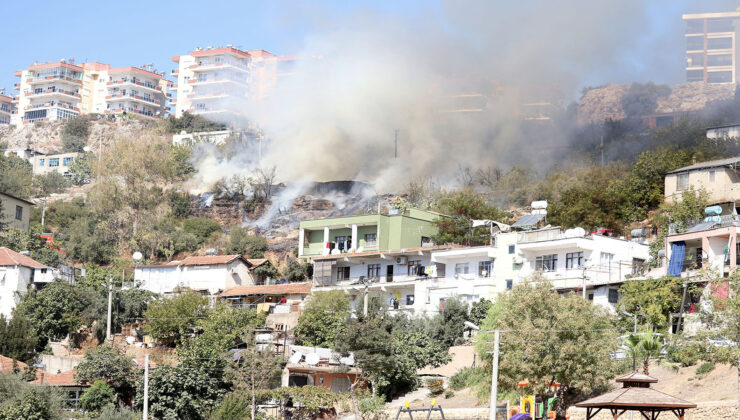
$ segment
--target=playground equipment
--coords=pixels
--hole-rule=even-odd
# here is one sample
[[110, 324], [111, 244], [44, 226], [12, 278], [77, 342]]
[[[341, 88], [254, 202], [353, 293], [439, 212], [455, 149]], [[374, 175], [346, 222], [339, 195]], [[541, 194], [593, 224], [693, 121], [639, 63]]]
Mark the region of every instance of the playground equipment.
[[[557, 397], [553, 396], [544, 401], [538, 401], [534, 395], [524, 395], [525, 388], [529, 386], [529, 381], [521, 381], [516, 385], [520, 387], [520, 406], [510, 406], [508, 412], [509, 420], [521, 420], [528, 419], [535, 420], [554, 419], [557, 414], [553, 410]], [[550, 387], [550, 392], [555, 393], [560, 384], [554, 382]], [[569, 419], [569, 415], [566, 415], [566, 419]]]
[[413, 413], [417, 412], [426, 413], [425, 420], [429, 420], [431, 416], [432, 412], [439, 411], [442, 420], [446, 420], [444, 414], [442, 407], [436, 404], [436, 399], [433, 399], [431, 403], [429, 408], [422, 408], [414, 409], [410, 408], [408, 401], [404, 401], [404, 406], [399, 408], [395, 420], [399, 420], [400, 415], [403, 413], [408, 413], [410, 420], [414, 420]]

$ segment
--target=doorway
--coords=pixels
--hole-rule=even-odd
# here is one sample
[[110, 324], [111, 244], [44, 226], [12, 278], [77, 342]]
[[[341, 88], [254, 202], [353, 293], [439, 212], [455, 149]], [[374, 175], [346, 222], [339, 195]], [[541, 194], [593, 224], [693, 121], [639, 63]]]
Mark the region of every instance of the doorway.
[[389, 264], [387, 267], [386, 274], [386, 282], [392, 282], [393, 280], [394, 266]]

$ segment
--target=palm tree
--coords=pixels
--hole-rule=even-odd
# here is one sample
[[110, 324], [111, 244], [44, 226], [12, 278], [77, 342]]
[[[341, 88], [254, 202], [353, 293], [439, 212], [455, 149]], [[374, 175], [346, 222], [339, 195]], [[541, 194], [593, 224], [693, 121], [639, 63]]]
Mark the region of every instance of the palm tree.
[[644, 375], [649, 375], [649, 361], [659, 359], [666, 345], [659, 334], [655, 334], [652, 329], [649, 332], [630, 334], [624, 343], [632, 358], [633, 362], [633, 369], [636, 370], [636, 365], [639, 360], [642, 363]]

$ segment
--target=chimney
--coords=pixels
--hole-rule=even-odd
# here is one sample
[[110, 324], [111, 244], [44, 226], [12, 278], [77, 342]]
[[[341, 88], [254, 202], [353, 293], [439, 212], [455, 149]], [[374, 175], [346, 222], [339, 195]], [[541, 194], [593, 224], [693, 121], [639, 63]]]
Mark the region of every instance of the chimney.
[[692, 165], [695, 165], [697, 162], [695, 154], [693, 157], [692, 155]]

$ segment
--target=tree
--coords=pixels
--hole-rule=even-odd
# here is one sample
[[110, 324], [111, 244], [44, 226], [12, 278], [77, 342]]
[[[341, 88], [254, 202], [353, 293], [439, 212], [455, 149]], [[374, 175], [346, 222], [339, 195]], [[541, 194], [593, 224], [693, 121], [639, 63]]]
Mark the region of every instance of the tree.
[[205, 218], [192, 218], [185, 220], [183, 227], [184, 231], [193, 234], [197, 237], [199, 244], [205, 243], [212, 233], [221, 231], [221, 226], [217, 221]]
[[237, 391], [247, 391], [251, 396], [251, 419], [256, 419], [257, 393], [260, 390], [271, 388], [280, 384], [280, 379], [283, 361], [282, 357], [278, 356], [270, 349], [260, 351], [256, 347], [252, 346], [247, 350], [242, 352], [235, 366], [232, 365], [228, 374]]
[[[224, 392], [219, 386], [218, 381], [210, 377], [200, 370], [186, 367], [166, 366], [160, 366], [150, 374], [149, 387], [149, 414], [154, 418], [171, 420], [180, 419], [202, 420], [206, 418], [206, 414], [214, 408]], [[143, 377], [138, 382], [136, 393], [136, 407], [140, 409], [143, 405]]]
[[248, 256], [248, 258], [263, 258], [267, 247], [267, 241], [264, 236], [251, 234], [245, 228], [236, 226], [232, 228], [230, 233], [229, 244], [226, 250], [226, 254], [240, 254]]
[[48, 386], [40, 386], [29, 384], [16, 375], [0, 375], [0, 420], [14, 420], [19, 419], [42, 420], [55, 420], [60, 419], [59, 413], [61, 406], [61, 394], [55, 389]]
[[648, 325], [659, 327], [667, 325], [671, 313], [675, 313], [679, 308], [681, 302], [683, 282], [680, 278], [669, 276], [658, 278], [649, 278], [639, 281], [630, 281], [623, 283], [619, 291], [621, 299], [617, 306], [619, 312], [626, 312], [640, 316]]
[[125, 399], [133, 393], [135, 378], [135, 374], [131, 358], [125, 355], [120, 349], [107, 344], [103, 344], [95, 348], [90, 349], [86, 352], [83, 360], [76, 368], [75, 379], [81, 383], [93, 383], [100, 380], [111, 386], [122, 399]]
[[464, 322], [468, 320], [468, 308], [467, 304], [456, 298], [451, 298], [444, 301], [444, 309], [430, 320], [429, 325], [429, 331], [432, 336], [448, 347], [458, 344], [458, 341], [462, 339], [465, 328]]
[[644, 374], [649, 376], [649, 364], [651, 360], [659, 359], [666, 347], [660, 334], [656, 334], [652, 329], [646, 332], [631, 334], [628, 336], [624, 344], [630, 354], [633, 361], [633, 365], [637, 366], [637, 362], [641, 362]]
[[440, 217], [435, 222], [439, 230], [434, 240], [437, 244], [452, 243], [478, 245], [490, 243], [490, 231], [488, 227], [472, 228], [471, 220], [491, 219], [504, 222], [508, 217], [507, 213], [487, 203], [483, 195], [476, 193], [471, 187], [447, 195], [440, 198], [435, 205], [436, 210], [452, 217]]
[[145, 318], [144, 330], [153, 337], [168, 345], [173, 345], [180, 342], [183, 336], [194, 330], [197, 319], [204, 317], [207, 313], [208, 299], [192, 291], [187, 291], [181, 295], [170, 298], [161, 299], [150, 303], [144, 314]]
[[282, 272], [283, 277], [289, 282], [300, 282], [304, 281], [311, 276], [312, 271], [312, 267], [309, 263], [302, 262], [294, 258], [289, 256], [286, 260]]
[[70, 180], [64, 175], [56, 171], [52, 171], [42, 175], [36, 175], [33, 177], [33, 181], [37, 196], [44, 197], [48, 196], [51, 194], [62, 192], [71, 185]]
[[83, 393], [80, 397], [80, 405], [82, 409], [94, 413], [100, 413], [104, 407], [112, 405], [116, 402], [116, 392], [109, 384], [102, 380], [96, 380], [93, 385], [83, 392]]
[[7, 157], [0, 155], [0, 191], [22, 198], [26, 198], [30, 195], [32, 187], [32, 167], [28, 162], [21, 158], [14, 155], [7, 156]]
[[76, 185], [81, 185], [89, 182], [92, 178], [92, 162], [95, 156], [91, 153], [83, 153], [73, 160], [68, 172], [71, 182]]
[[3, 315], [0, 315], [0, 354], [7, 357], [24, 362], [29, 362], [36, 356], [35, 347], [38, 342], [38, 338], [30, 322], [24, 317], [13, 317], [8, 323]]
[[672, 204], [662, 205], [659, 211], [655, 214], [654, 219], [659, 229], [659, 235], [650, 245], [650, 265], [657, 266], [661, 260], [658, 255], [659, 250], [664, 249], [665, 237], [669, 232], [671, 224], [675, 227], [677, 233], [683, 233], [689, 226], [689, 222], [703, 216], [703, 210], [707, 207], [708, 201], [708, 193], [702, 188], [696, 191], [692, 186], [687, 190], [683, 191], [681, 195], [681, 200]]
[[64, 281], [58, 280], [49, 284], [40, 291], [27, 293], [22, 298], [18, 306], [14, 309], [13, 317], [24, 317], [29, 320], [40, 339], [39, 344], [43, 347], [47, 340], [59, 340], [76, 331], [84, 322], [82, 313], [88, 303], [84, 301], [82, 295], [77, 288]]
[[69, 120], [64, 124], [62, 136], [62, 142], [64, 153], [79, 152], [83, 152], [89, 133], [90, 119], [86, 116], [78, 116]]
[[195, 115], [189, 112], [184, 112], [181, 117], [170, 116], [166, 119], [167, 123], [167, 131], [170, 133], [180, 133], [183, 131], [189, 133], [205, 131], [218, 131], [226, 129], [225, 124], [212, 121], [205, 118], [199, 115]]
[[470, 322], [478, 326], [480, 326], [487, 315], [489, 311], [493, 304], [489, 299], [482, 298], [478, 301], [474, 302], [470, 310], [469, 319]]
[[350, 314], [349, 309], [349, 298], [342, 290], [317, 292], [310, 296], [304, 307], [295, 329], [296, 344], [323, 347], [332, 347], [335, 343], [337, 336], [341, 335]]
[[[557, 393], [557, 419], [563, 419], [573, 395], [587, 395], [596, 390], [606, 387], [617, 370], [617, 366], [610, 356], [617, 348], [616, 334], [610, 316], [607, 311], [574, 294], [560, 296], [544, 278], [535, 278], [530, 281], [516, 286], [509, 293], [501, 295], [482, 326], [483, 331], [503, 330], [499, 366], [499, 382], [504, 390], [516, 390], [518, 381], [527, 379], [535, 396], [544, 397], [549, 387], [555, 382], [560, 384]], [[490, 360], [492, 338], [490, 334], [478, 334], [477, 350], [482, 358]]]

